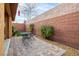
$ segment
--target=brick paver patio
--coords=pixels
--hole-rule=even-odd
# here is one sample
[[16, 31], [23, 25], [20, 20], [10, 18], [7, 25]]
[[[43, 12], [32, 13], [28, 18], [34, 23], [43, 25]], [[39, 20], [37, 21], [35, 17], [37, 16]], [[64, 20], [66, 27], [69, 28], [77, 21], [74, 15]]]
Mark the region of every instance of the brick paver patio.
[[39, 39], [37, 37], [33, 36], [32, 39], [25, 39], [23, 42], [22, 37], [13, 37], [11, 40], [10, 44], [9, 51], [8, 55], [11, 56], [9, 55], [20, 56], [56, 56], [60, 55], [58, 56], [62, 55], [64, 55], [62, 54], [66, 51], [65, 50], [55, 45], [53, 45], [49, 43]]

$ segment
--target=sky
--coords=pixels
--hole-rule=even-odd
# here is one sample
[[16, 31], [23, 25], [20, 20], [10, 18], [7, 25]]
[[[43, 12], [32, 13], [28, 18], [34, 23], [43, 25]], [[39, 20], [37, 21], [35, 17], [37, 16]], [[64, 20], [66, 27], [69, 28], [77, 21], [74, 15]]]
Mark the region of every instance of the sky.
[[[34, 15], [32, 18], [42, 14], [43, 13], [51, 9], [52, 8], [56, 7], [58, 4], [56, 3], [41, 3], [37, 4], [37, 6], [35, 8], [36, 13], [37, 11], [37, 15]], [[25, 17], [23, 13], [20, 12], [20, 16], [18, 16], [18, 10], [21, 10], [22, 6], [25, 6], [25, 4], [21, 4], [17, 5], [19, 6], [17, 9], [17, 11], [14, 23], [23, 23], [25, 19], [27, 22], [27, 17]]]

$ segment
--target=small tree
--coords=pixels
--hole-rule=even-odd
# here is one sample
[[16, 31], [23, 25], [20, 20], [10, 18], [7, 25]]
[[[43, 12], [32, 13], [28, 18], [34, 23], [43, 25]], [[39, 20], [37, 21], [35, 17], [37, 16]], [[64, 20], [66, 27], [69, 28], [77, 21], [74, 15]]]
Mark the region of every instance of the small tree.
[[[25, 3], [24, 5], [21, 6], [21, 9], [20, 9], [22, 14], [24, 14], [24, 17], [26, 17], [28, 21], [31, 20], [33, 16], [36, 16], [39, 13], [36, 11], [36, 9], [35, 9], [37, 7], [37, 4], [36, 3]], [[19, 7], [20, 7], [20, 6]]]
[[45, 25], [41, 26], [41, 33], [44, 38], [48, 38], [52, 36], [53, 34], [54, 36], [54, 28], [50, 26], [43, 26]]
[[34, 24], [30, 24], [29, 27], [30, 32], [33, 33], [34, 28]]

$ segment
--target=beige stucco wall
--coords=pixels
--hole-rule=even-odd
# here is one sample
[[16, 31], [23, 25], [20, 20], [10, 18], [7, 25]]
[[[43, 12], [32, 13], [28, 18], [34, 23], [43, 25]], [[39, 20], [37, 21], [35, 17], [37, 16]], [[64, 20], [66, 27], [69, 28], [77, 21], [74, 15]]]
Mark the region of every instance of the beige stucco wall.
[[8, 38], [12, 37], [12, 22], [15, 18], [17, 8], [17, 4], [15, 3], [5, 3], [5, 39]]
[[[11, 15], [8, 15], [6, 16], [6, 15], [4, 15], [6, 11], [4, 10], [4, 4], [6, 7], [7, 8], [7, 12], [9, 14], [10, 13], [10, 11], [15, 11], [11, 9], [11, 10], [9, 10], [10, 8], [8, 8], [8, 6], [5, 5], [4, 3], [2, 4], [2, 3], [0, 3], [0, 55], [4, 55], [4, 37], [9, 37], [9, 38], [12, 37], [12, 21], [13, 19], [12, 18], [13, 15], [11, 16]], [[4, 28], [7, 31], [4, 33]], [[15, 10], [17, 10], [14, 8]], [[6, 35], [4, 36], [4, 35]], [[14, 6], [14, 5], [13, 5]], [[6, 27], [5, 27], [6, 26]], [[7, 35], [7, 36], [6, 36]]]
[[3, 51], [4, 39], [4, 4], [0, 4], [0, 55], [3, 55]]
[[9, 15], [9, 38], [12, 37], [12, 19]]

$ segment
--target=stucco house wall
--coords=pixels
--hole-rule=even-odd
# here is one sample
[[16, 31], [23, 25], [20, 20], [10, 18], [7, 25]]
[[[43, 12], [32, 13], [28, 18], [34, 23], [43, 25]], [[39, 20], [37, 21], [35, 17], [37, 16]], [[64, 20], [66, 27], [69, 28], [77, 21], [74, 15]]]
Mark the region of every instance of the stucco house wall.
[[17, 7], [18, 4], [16, 3], [5, 3], [5, 31], [4, 29], [5, 33], [5, 39], [8, 38], [12, 37], [12, 21], [16, 20], [15, 19], [15, 18]]
[[[14, 3], [11, 4], [7, 3], [0, 3], [0, 56], [3, 55], [4, 55], [4, 42], [5, 44], [4, 39], [12, 37], [12, 19], [13, 21], [16, 13], [17, 6], [17, 3], [12, 4]], [[7, 46], [7, 45], [6, 44], [6, 46]]]
[[3, 50], [4, 42], [4, 4], [1, 3], [0, 6], [0, 56], [4, 54], [4, 48]]

